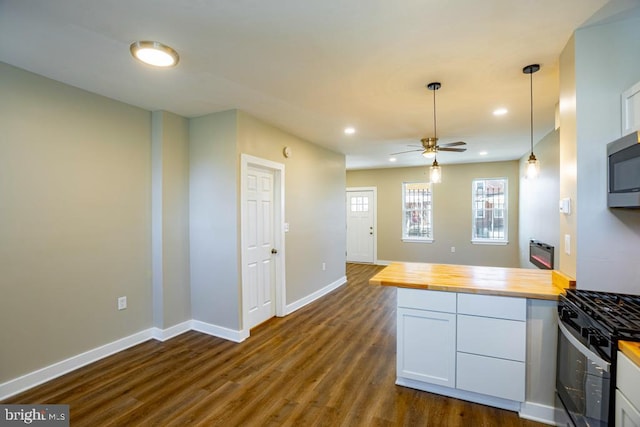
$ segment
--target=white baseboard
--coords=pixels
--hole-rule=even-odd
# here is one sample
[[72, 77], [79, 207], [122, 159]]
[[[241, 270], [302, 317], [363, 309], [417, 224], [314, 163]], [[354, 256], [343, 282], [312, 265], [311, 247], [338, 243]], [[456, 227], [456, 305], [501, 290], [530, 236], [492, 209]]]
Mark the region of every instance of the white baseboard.
[[196, 331], [236, 342], [241, 342], [247, 338], [249, 334], [195, 320], [190, 320], [165, 329], [153, 327], [77, 355], [6, 382], [0, 385], [0, 400], [5, 399], [99, 360], [151, 339], [165, 341], [190, 330]]
[[239, 343], [245, 340], [249, 336], [247, 332], [243, 330], [235, 330], [219, 326], [196, 320], [191, 320], [191, 329], [200, 332]]
[[53, 364], [4, 383], [0, 384], [0, 400], [4, 399], [65, 374], [86, 365], [146, 341], [152, 338], [151, 328], [112, 342], [77, 355]]
[[[244, 330], [235, 330], [211, 324], [197, 320], [189, 320], [165, 329], [153, 327], [85, 352], [14, 379], [0, 384], [0, 400], [7, 398], [46, 382], [91, 363], [151, 339], [165, 341], [190, 330], [196, 331], [221, 338], [240, 343], [249, 337], [249, 332]], [[346, 283], [348, 279], [344, 276], [314, 293], [291, 304], [284, 308], [287, 315], [314, 301]]]
[[163, 342], [174, 337], [186, 332], [192, 329], [192, 320], [189, 320], [173, 326], [166, 329], [162, 329], [155, 327], [151, 328], [151, 337], [159, 341]]
[[387, 266], [396, 261], [383, 260], [379, 260], [379, 259], [375, 261], [375, 265]]
[[531, 402], [523, 402], [520, 409], [519, 414], [521, 418], [538, 422], [550, 425], [563, 426], [567, 426], [568, 419], [563, 409]]
[[290, 304], [286, 305], [285, 310], [285, 315], [290, 314], [320, 298], [325, 295], [343, 285], [348, 281], [345, 275], [339, 279], [319, 290]]

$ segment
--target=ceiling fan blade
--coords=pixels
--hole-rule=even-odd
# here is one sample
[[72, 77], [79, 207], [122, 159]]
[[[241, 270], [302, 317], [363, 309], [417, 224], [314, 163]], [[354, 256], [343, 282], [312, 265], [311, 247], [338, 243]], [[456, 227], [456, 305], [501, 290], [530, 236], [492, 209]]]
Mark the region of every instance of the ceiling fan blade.
[[466, 148], [455, 148], [439, 147], [438, 150], [439, 151], [460, 152], [462, 152], [466, 151]]
[[391, 155], [395, 155], [402, 154], [406, 153], [413, 152], [423, 151], [424, 150], [422, 147], [419, 149], [417, 149], [405, 151], [393, 153], [389, 154]]
[[446, 143], [438, 145], [441, 147], [450, 147], [455, 146], [466, 145], [466, 142], [461, 141], [457, 141], [457, 142]]

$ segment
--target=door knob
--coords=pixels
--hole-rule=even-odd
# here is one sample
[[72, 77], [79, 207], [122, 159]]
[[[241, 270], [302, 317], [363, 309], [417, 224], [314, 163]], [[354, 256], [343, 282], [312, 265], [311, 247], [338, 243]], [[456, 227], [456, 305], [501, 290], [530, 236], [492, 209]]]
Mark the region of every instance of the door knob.
[[276, 254], [278, 253], [277, 249], [273, 248], [272, 247], [271, 252], [272, 254]]

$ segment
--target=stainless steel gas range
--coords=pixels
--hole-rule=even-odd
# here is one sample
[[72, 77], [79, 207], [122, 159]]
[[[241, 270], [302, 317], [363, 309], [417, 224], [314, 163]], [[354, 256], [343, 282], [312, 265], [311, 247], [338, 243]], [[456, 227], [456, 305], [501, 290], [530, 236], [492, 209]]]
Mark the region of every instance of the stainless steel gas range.
[[574, 426], [613, 427], [615, 420], [615, 387], [617, 350], [619, 341], [640, 341], [640, 296], [573, 289], [568, 289], [565, 295], [561, 295], [558, 306], [559, 327], [556, 384], [556, 392]]

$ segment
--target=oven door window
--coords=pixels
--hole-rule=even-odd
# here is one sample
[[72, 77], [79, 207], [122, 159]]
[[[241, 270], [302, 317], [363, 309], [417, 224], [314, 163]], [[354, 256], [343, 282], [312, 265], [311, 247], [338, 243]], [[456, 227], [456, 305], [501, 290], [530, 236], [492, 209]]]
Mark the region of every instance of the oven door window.
[[556, 384], [557, 391], [560, 398], [575, 426], [603, 427], [608, 425], [609, 407], [609, 389], [610, 385], [609, 364], [588, 350], [575, 336], [571, 336], [569, 329], [561, 324], [558, 336], [558, 354]]

